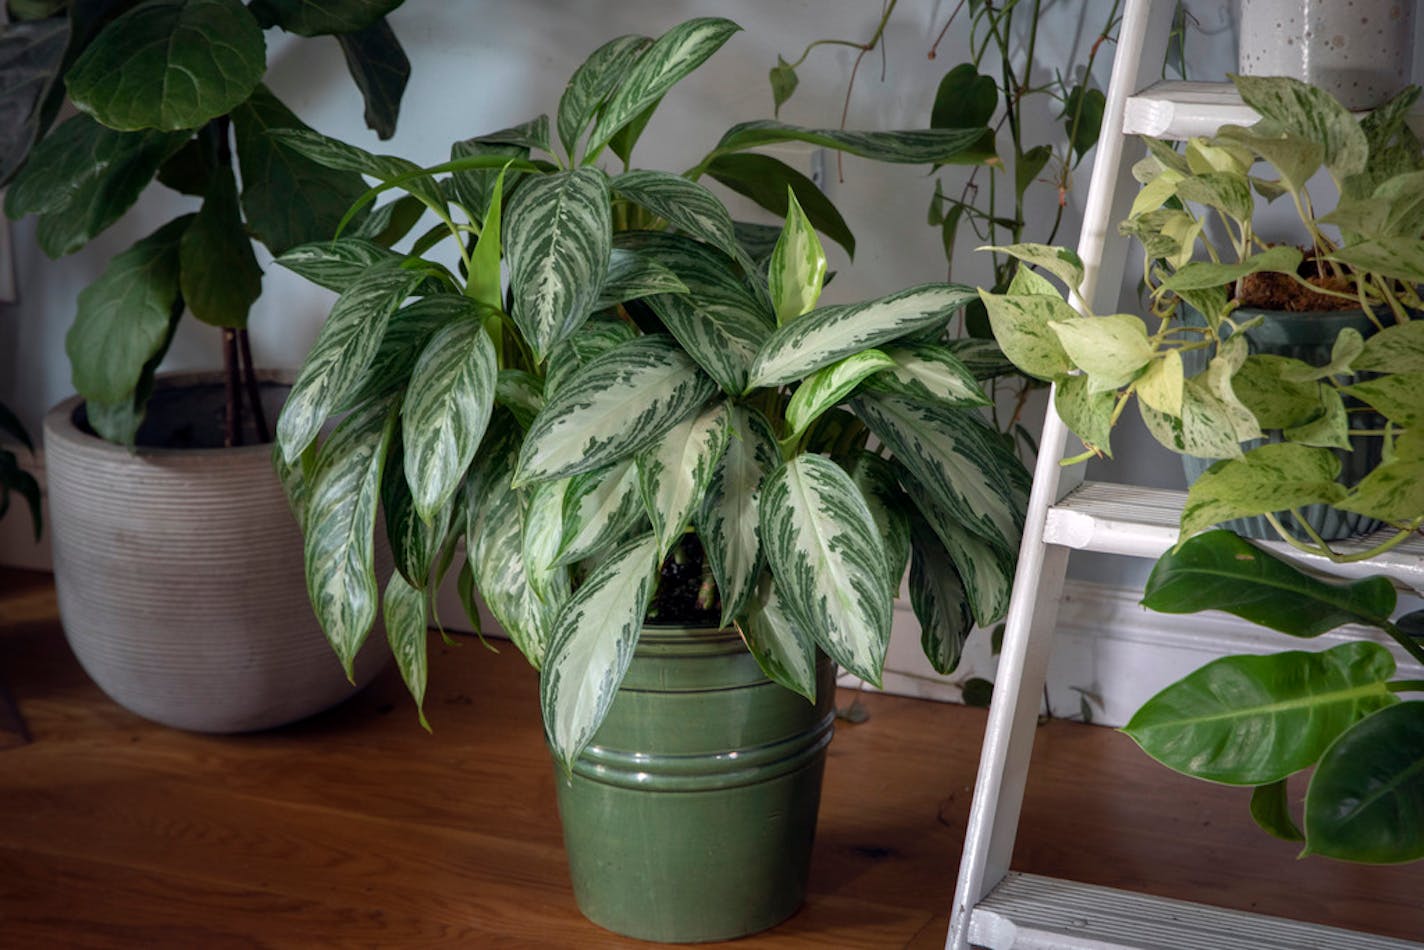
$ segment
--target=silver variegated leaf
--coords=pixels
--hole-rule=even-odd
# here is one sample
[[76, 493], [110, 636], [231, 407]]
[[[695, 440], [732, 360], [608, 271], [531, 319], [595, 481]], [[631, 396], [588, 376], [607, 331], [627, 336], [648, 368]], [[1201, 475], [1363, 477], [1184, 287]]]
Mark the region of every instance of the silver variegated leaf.
[[568, 771], [604, 720], [631, 660], [652, 593], [654, 576], [658, 568], [658, 541], [650, 534], [626, 543], [596, 567], [558, 613], [541, 677], [541, 702], [546, 734], [556, 760]]
[[429, 584], [430, 571], [448, 533], [454, 509], [453, 498], [441, 506], [428, 524], [417, 511], [405, 474], [403, 448], [397, 440], [390, 453], [382, 476], [381, 497], [386, 531], [397, 569], [411, 586], [424, 591]]
[[402, 412], [405, 475], [421, 519], [429, 522], [457, 491], [480, 443], [492, 410], [498, 369], [494, 346], [479, 320], [469, 316], [447, 324], [433, 335], [413, 368]]
[[325, 240], [302, 244], [288, 250], [275, 259], [276, 263], [314, 283], [327, 289], [340, 293], [371, 267], [382, 262], [402, 259], [402, 255], [366, 238], [346, 236], [333, 241]]
[[724, 400], [718, 402], [675, 426], [653, 447], [637, 456], [640, 490], [661, 554], [665, 556], [685, 530], [704, 498], [716, 467], [725, 451], [730, 433], [730, 407]]
[[272, 451], [272, 463], [282, 486], [290, 508], [298, 523], [304, 530], [307, 503], [310, 487], [310, 479], [315, 461], [317, 446], [313, 443], [292, 463], [287, 463], [278, 445], [273, 442]]
[[532, 346], [537, 360], [542, 362], [555, 344], [571, 335], [593, 310], [609, 267], [612, 222], [606, 176], [600, 170], [587, 168], [533, 177], [523, 182], [515, 193], [505, 218], [504, 245], [509, 266], [513, 319]]
[[976, 299], [978, 295], [972, 288], [951, 284], [924, 284], [876, 300], [853, 305], [835, 305], [819, 308], [781, 327], [764, 343], [751, 368], [749, 389], [785, 384], [850, 355], [915, 332], [944, 325], [960, 308]]
[[420, 723], [429, 732], [430, 727], [423, 710], [428, 676], [427, 635], [427, 602], [425, 593], [409, 585], [399, 572], [393, 572], [385, 588], [383, 599], [383, 615], [389, 644], [404, 683], [416, 704]]
[[663, 171], [637, 170], [625, 173], [613, 179], [612, 186], [616, 192], [628, 200], [665, 220], [675, 229], [711, 245], [734, 260], [743, 261], [746, 257], [737, 241], [731, 216], [723, 203], [707, 188], [680, 175]]
[[862, 494], [842, 468], [820, 455], [799, 455], [768, 476], [763, 486], [759, 509], [761, 536], [767, 559], [786, 610], [793, 622], [809, 633], [842, 668], [879, 686], [892, 623], [893, 600], [884, 543]]
[[404, 268], [399, 261], [386, 261], [367, 270], [339, 296], [294, 382], [278, 421], [277, 438], [289, 464], [314, 440], [328, 416], [339, 408], [358, 385], [375, 358], [392, 314], [425, 276], [420, 271]]
[[548, 399], [544, 409], [535, 420], [521, 448], [516, 484], [559, 478], [608, 466], [648, 447], [701, 406], [715, 393], [714, 385], [675, 343], [663, 336], [643, 336], [620, 345], [596, 357]]
[[522, 370], [504, 369], [498, 371], [495, 389], [495, 401], [513, 414], [523, 428], [527, 428], [544, 405], [543, 382], [539, 377]]
[[973, 625], [973, 618], [965, 588], [948, 552], [933, 531], [921, 523], [912, 532], [912, 557], [910, 566], [909, 587], [911, 605], [921, 625], [921, 643], [924, 654], [936, 672], [947, 676], [955, 671], [963, 654], [964, 647]]
[[651, 38], [639, 35], [624, 35], [611, 40], [593, 52], [574, 72], [560, 99], [557, 117], [558, 135], [569, 158], [575, 161], [578, 140], [610, 93], [627, 74], [639, 57], [653, 42]]
[[608, 272], [594, 310], [603, 310], [631, 300], [659, 294], [670, 294], [686, 293], [688, 289], [680, 278], [654, 257], [623, 248], [614, 248], [611, 253]]
[[867, 382], [868, 388], [880, 391], [897, 393], [912, 399], [933, 401], [950, 407], [968, 407], [989, 405], [990, 401], [978, 383], [973, 372], [945, 346], [925, 343], [906, 346], [889, 347], [884, 350], [896, 365]]
[[377, 155], [309, 129], [271, 129], [267, 134], [306, 157], [330, 169], [357, 172], [387, 183], [400, 179], [400, 187], [442, 215], [446, 213], [445, 197], [438, 181], [413, 162], [397, 156]]
[[890, 395], [866, 393], [853, 402], [856, 414], [927, 490], [932, 498], [975, 534], [1006, 550], [1016, 550], [1025, 515], [1021, 500], [1026, 498], [1027, 472], [997, 434], [970, 413]]
[[870, 451], [861, 451], [845, 465], [847, 472], [860, 490], [875, 521], [885, 544], [892, 596], [898, 596], [911, 553], [910, 519], [907, 511], [908, 499], [900, 485], [895, 469], [888, 461]]
[[340, 405], [342, 410], [406, 388], [417, 360], [436, 331], [447, 323], [479, 313], [473, 301], [459, 294], [440, 293], [418, 299], [396, 311], [391, 317], [374, 358], [349, 397]]
[[813, 309], [821, 294], [827, 268], [827, 259], [821, 242], [814, 228], [802, 209], [792, 188], [787, 187], [788, 211], [785, 224], [774, 248], [767, 270], [769, 295], [776, 313], [778, 325], [783, 325]]
[[759, 520], [758, 505], [762, 481], [781, 461], [777, 441], [770, 424], [761, 413], [750, 407], [732, 405], [730, 424], [730, 440], [715, 470], [695, 523], [721, 597], [722, 607], [721, 625], [727, 626], [742, 610], [753, 590], [760, 564]]
[[841, 403], [859, 384], [877, 373], [895, 366], [896, 362], [880, 350], [871, 348], [847, 357], [813, 372], [799, 386], [787, 404], [785, 416], [788, 431], [785, 438], [788, 443], [799, 437], [823, 413]]
[[635, 120], [648, 107], [654, 104], [676, 83], [695, 69], [720, 48], [740, 27], [728, 20], [717, 18], [696, 18], [680, 24], [661, 36], [641, 55], [599, 113], [589, 138], [586, 152], [589, 157], [595, 156], [622, 127]]
[[829, 129], [807, 129], [772, 120], [755, 120], [735, 125], [723, 135], [714, 154], [742, 151], [759, 146], [796, 141], [845, 152], [877, 161], [911, 164], [978, 164], [994, 156], [992, 134], [988, 128], [918, 129], [891, 131], [872, 131]]
[[539, 483], [526, 493], [522, 531], [522, 554], [525, 570], [530, 586], [542, 601], [556, 608], [566, 599], [569, 591], [567, 571], [555, 566], [563, 537], [563, 514], [567, 479]]
[[636, 460], [629, 459], [605, 469], [576, 475], [569, 479], [564, 496], [563, 519], [563, 535], [555, 565], [562, 566], [587, 558], [607, 549], [639, 528], [646, 515], [641, 493]]
[[374, 572], [374, 535], [383, 463], [396, 421], [394, 400], [384, 400], [356, 409], [332, 433], [318, 451], [313, 470], [305, 520], [304, 557], [308, 593], [319, 622], [349, 678], [352, 674], [352, 663], [373, 624], [377, 613], [377, 582]]
[[610, 320], [590, 319], [576, 333], [556, 346], [550, 354], [544, 381], [544, 394], [546, 401], [591, 360], [618, 345], [635, 338], [638, 332], [625, 322]]
[[782, 605], [776, 586], [769, 574], [763, 573], [743, 619], [738, 625], [744, 641], [763, 672], [768, 678], [814, 702], [816, 697], [816, 649], [814, 639], [794, 623]]

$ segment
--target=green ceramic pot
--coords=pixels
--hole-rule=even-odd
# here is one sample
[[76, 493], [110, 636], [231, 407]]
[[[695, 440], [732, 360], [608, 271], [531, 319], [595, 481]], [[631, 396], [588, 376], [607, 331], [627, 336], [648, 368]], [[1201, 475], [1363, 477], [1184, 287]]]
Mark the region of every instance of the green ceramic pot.
[[[1313, 366], [1328, 365], [1335, 338], [1347, 327], [1369, 338], [1377, 329], [1364, 310], [1309, 312], [1275, 312], [1242, 307], [1236, 311], [1234, 318], [1242, 320], [1261, 315], [1263, 322], [1246, 331], [1250, 354], [1262, 353], [1298, 359]], [[1318, 503], [1302, 510], [1305, 522], [1326, 541], [1340, 540], [1369, 533], [1380, 526], [1380, 521]], [[1381, 439], [1364, 438], [1355, 451], [1333, 450], [1341, 462], [1340, 482], [1352, 486], [1381, 462]], [[1221, 525], [1247, 538], [1274, 539], [1279, 536], [1266, 519], [1260, 516], [1230, 520]], [[1218, 460], [1183, 455], [1183, 466], [1189, 486]], [[1384, 419], [1373, 412], [1351, 412], [1349, 425], [1354, 429], [1378, 429], [1384, 426]], [[1183, 368], [1189, 377], [1205, 370], [1208, 363], [1206, 351], [1191, 351], [1183, 354]], [[1243, 448], [1285, 441], [1280, 430], [1267, 430], [1265, 439], [1249, 442]], [[1289, 512], [1281, 517], [1282, 525], [1301, 538], [1306, 536]], [[1197, 312], [1186, 307], [1187, 324], [1201, 326], [1205, 323]], [[1347, 406], [1359, 404], [1347, 399]]]
[[596, 924], [630, 937], [665, 942], [697, 942], [730, 939], [770, 928], [793, 914], [804, 900], [826, 749], [833, 732], [834, 669], [825, 657], [819, 658], [817, 700], [814, 704], [765, 678], [736, 631], [650, 626], [643, 629], [629, 672], [600, 731], [576, 764], [572, 777], [557, 775], [559, 806], [575, 895], [581, 911]]

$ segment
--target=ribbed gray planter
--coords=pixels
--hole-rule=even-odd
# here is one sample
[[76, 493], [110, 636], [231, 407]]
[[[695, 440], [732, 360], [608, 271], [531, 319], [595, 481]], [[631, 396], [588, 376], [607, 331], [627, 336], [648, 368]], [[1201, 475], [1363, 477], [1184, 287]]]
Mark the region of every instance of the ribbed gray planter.
[[[302, 719], [350, 697], [373, 678], [390, 658], [379, 626], [356, 661], [356, 685], [349, 684], [316, 621], [305, 588], [301, 534], [272, 468], [270, 444], [231, 448], [139, 449], [135, 454], [81, 430], [82, 402], [77, 396], [56, 406], [45, 418], [44, 434], [56, 587], [65, 635], [84, 669], [113, 700], [138, 715], [176, 728], [224, 734], [263, 729]], [[222, 386], [213, 373], [162, 377], [149, 412], [151, 423], [174, 433], [200, 430], [191, 423], [221, 407]], [[279, 406], [291, 377], [264, 376], [264, 399]], [[390, 573], [389, 553], [378, 545], [379, 577]]]

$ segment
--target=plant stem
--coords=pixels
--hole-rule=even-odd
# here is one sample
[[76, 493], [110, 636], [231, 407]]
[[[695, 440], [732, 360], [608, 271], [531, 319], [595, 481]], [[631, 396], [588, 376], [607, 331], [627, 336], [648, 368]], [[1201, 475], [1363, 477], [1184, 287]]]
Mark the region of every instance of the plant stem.
[[239, 390], [240, 369], [238, 363], [238, 349], [235, 328], [223, 328], [222, 332], [225, 386], [224, 447], [234, 447], [242, 444], [241, 429], [241, 420], [242, 412]]
[[1386, 687], [1389, 691], [1394, 693], [1407, 692], [1424, 692], [1424, 680], [1401, 680], [1385, 683]]
[[244, 327], [236, 331], [239, 354], [242, 364], [243, 380], [249, 404], [253, 413], [257, 439], [261, 443], [271, 442], [271, 436], [261, 401], [259, 385], [252, 355], [248, 330]]

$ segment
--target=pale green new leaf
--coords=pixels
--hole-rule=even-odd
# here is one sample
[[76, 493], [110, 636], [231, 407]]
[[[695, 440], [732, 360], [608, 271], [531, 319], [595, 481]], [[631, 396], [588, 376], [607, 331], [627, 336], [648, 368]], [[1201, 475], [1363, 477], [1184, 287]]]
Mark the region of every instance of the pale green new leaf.
[[779, 325], [783, 325], [813, 309], [820, 297], [827, 268], [827, 258], [819, 237], [797, 201], [794, 190], [788, 187], [788, 211], [784, 226], [773, 251], [768, 268], [769, 292]]
[[481, 441], [492, 410], [498, 369], [495, 349], [479, 319], [468, 317], [450, 322], [434, 334], [414, 365], [402, 411], [406, 477], [414, 497], [417, 513], [428, 522], [446, 504], [459, 487]]
[[610, 182], [617, 194], [663, 219], [677, 231], [710, 244], [734, 260], [746, 258], [736, 239], [731, 216], [721, 201], [707, 188], [680, 175], [654, 170], [638, 170], [623, 173]]
[[722, 601], [722, 625], [726, 626], [740, 613], [754, 587], [760, 561], [759, 522], [758, 509], [761, 485], [766, 475], [780, 464], [780, 453], [770, 423], [754, 408], [733, 404], [730, 423], [730, 439], [709, 485], [696, 525]]
[[1248, 357], [1248, 344], [1243, 334], [1236, 334], [1221, 343], [1208, 364], [1207, 371], [1198, 379], [1216, 400], [1221, 412], [1221, 416], [1229, 426], [1232, 437], [1238, 442], [1261, 438], [1263, 434], [1252, 412], [1237, 396], [1233, 387], [1233, 378]]
[[1232, 285], [1242, 277], [1252, 273], [1267, 272], [1295, 274], [1301, 263], [1302, 253], [1298, 248], [1286, 246], [1276, 246], [1257, 254], [1253, 255], [1238, 263], [1215, 263], [1207, 261], [1195, 261], [1182, 266], [1160, 284], [1164, 289], [1177, 292]]
[[1054, 386], [1054, 408], [1072, 433], [1088, 448], [1112, 458], [1111, 443], [1112, 417], [1117, 400], [1115, 392], [1095, 392], [1090, 389], [1088, 376], [1074, 375], [1061, 378]]
[[764, 343], [751, 368], [748, 389], [779, 385], [799, 379], [811, 372], [853, 354], [919, 331], [942, 327], [960, 309], [977, 298], [977, 292], [971, 288], [953, 284], [924, 284], [875, 300], [859, 304], [826, 306], [815, 310], [777, 329]]
[[1007, 246], [982, 246], [976, 250], [1007, 254], [1025, 263], [1041, 267], [1062, 281], [1069, 289], [1076, 290], [1080, 288], [1084, 277], [1084, 266], [1078, 255], [1070, 249], [1034, 243], [1020, 243]]
[[719, 401], [670, 429], [661, 440], [636, 458], [641, 496], [658, 542], [660, 555], [665, 556], [683, 533], [706, 495], [710, 483], [730, 437], [730, 405], [724, 401]]
[[783, 441], [789, 444], [800, 437], [823, 413], [843, 402], [860, 383], [875, 374], [895, 366], [895, 361], [881, 350], [871, 348], [844, 358], [807, 376], [794, 393], [786, 406], [785, 415], [787, 431]]
[[766, 478], [759, 507], [761, 536], [769, 565], [789, 617], [800, 628], [809, 632], [829, 655], [847, 671], [879, 686], [892, 622], [891, 584], [884, 544], [863, 496], [845, 471], [829, 459], [814, 455], [799, 455]]
[[577, 161], [576, 148], [580, 137], [610, 93], [626, 75], [638, 58], [653, 42], [649, 37], [638, 35], [624, 35], [609, 41], [593, 52], [574, 72], [562, 94], [557, 112], [557, 127], [559, 138], [571, 162]]
[[1326, 258], [1346, 264], [1364, 272], [1394, 277], [1412, 284], [1424, 283], [1424, 240], [1416, 237], [1386, 237], [1342, 247]]
[[567, 480], [562, 511], [562, 537], [554, 566], [564, 566], [598, 554], [633, 533], [640, 525], [646, 514], [641, 492], [637, 465], [633, 458], [604, 469], [578, 474]]
[[658, 542], [651, 534], [626, 543], [596, 567], [558, 613], [541, 675], [540, 692], [546, 735], [556, 760], [568, 772], [603, 722], [630, 663], [652, 593], [654, 575], [658, 568]]
[[488, 205], [483, 218], [479, 238], [471, 255], [465, 295], [494, 310], [499, 310], [503, 304], [501, 277], [502, 246], [501, 241], [501, 224], [504, 182], [507, 169], [500, 172], [491, 190]]
[[559, 478], [608, 466], [648, 447], [709, 400], [716, 388], [689, 357], [668, 338], [654, 335], [636, 338], [599, 355], [549, 397], [544, 409], [536, 418], [521, 448], [516, 484]]
[[1367, 371], [1387, 373], [1424, 373], [1424, 320], [1412, 320], [1408, 322], [1388, 327], [1368, 338], [1361, 353], [1353, 362], [1353, 368], [1357, 371]]
[[537, 360], [542, 362], [554, 345], [571, 335], [588, 317], [597, 301], [609, 267], [612, 222], [606, 176], [598, 169], [581, 169], [533, 177], [523, 182], [516, 192], [505, 220], [504, 245], [509, 267], [513, 319], [533, 348]]
[[373, 625], [377, 612], [377, 581], [374, 571], [374, 535], [383, 465], [396, 420], [395, 400], [383, 400], [358, 408], [340, 423], [317, 452], [311, 479], [304, 525], [304, 560], [308, 593], [317, 618], [349, 678], [352, 674], [354, 659]]
[[386, 585], [383, 600], [383, 615], [388, 641], [403, 681], [415, 702], [420, 723], [429, 732], [430, 727], [423, 710], [428, 674], [427, 639], [428, 626], [426, 593], [409, 585], [399, 572], [393, 572]]
[[[894, 364], [867, 381], [867, 386], [878, 391], [893, 392], [912, 399], [927, 400], [957, 408], [989, 405], [990, 401], [979, 384], [973, 371], [949, 348], [941, 344], [920, 343], [903, 346], [887, 347], [884, 351]], [[996, 362], [1000, 365], [1004, 362], [1001, 355]]]
[[1392, 422], [1410, 429], [1424, 424], [1424, 373], [1412, 372], [1392, 374], [1366, 380], [1342, 388], [1342, 392], [1357, 398], [1374, 408]]
[[1168, 416], [1139, 401], [1140, 414], [1149, 431], [1161, 444], [1177, 453], [1217, 459], [1232, 459], [1241, 457], [1241, 449], [1229, 412], [1201, 378], [1194, 377], [1186, 380], [1182, 393], [1182, 411], [1180, 416]]
[[1335, 481], [1340, 471], [1340, 461], [1330, 450], [1289, 443], [1260, 445], [1237, 459], [1228, 459], [1213, 466], [1190, 487], [1181, 520], [1181, 534], [1183, 538], [1226, 520], [1283, 511], [1318, 503], [1334, 504], [1345, 497], [1347, 488]]
[[1051, 322], [1048, 328], [1055, 334], [1072, 363], [1088, 375], [1090, 392], [1113, 391], [1133, 381], [1152, 359], [1153, 346], [1147, 335], [1145, 326], [1139, 317], [1129, 314], [1116, 314], [1102, 317], [1077, 317], [1071, 320]]
[[813, 702], [816, 696], [816, 648], [814, 639], [793, 622], [782, 603], [777, 587], [770, 575], [763, 573], [755, 593], [748, 605], [745, 616], [738, 625], [744, 641], [763, 672], [768, 678]]
[[[1043, 380], [1053, 380], [1066, 376], [1073, 368], [1073, 364], [1051, 325], [1077, 319], [1077, 313], [1056, 294], [1009, 294], [1001, 295], [980, 291], [994, 334], [1005, 356], [1024, 373]], [[1019, 273], [1028, 273], [1022, 267]]]
[[1172, 416], [1181, 416], [1185, 378], [1180, 351], [1172, 349], [1162, 353], [1160, 358], [1152, 360], [1147, 369], [1135, 382], [1134, 391], [1144, 403], [1160, 413]]

